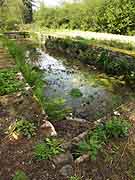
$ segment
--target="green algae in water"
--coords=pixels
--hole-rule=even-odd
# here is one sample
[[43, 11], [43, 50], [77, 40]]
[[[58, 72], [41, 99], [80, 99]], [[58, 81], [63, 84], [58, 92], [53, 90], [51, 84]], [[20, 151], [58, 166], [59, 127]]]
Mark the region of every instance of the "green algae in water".
[[75, 98], [78, 98], [83, 96], [82, 91], [81, 93], [80, 89], [76, 88], [74, 88], [70, 91], [70, 95]]

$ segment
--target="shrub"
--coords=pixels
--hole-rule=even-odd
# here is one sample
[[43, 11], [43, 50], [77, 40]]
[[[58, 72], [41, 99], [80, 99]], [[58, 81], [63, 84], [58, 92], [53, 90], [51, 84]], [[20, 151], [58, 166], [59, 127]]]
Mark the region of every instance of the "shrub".
[[36, 134], [36, 128], [34, 124], [35, 123], [30, 122], [26, 120], [17, 120], [16, 122], [12, 124], [9, 128], [9, 133], [11, 134], [15, 132], [15, 133], [20, 134], [28, 138], [30, 138]]
[[39, 160], [42, 160], [49, 159], [54, 156], [60, 154], [61, 152], [65, 152], [64, 151], [61, 147], [60, 145], [60, 141], [59, 141], [56, 139], [50, 138], [46, 138], [44, 142], [36, 145], [34, 152], [35, 157]]

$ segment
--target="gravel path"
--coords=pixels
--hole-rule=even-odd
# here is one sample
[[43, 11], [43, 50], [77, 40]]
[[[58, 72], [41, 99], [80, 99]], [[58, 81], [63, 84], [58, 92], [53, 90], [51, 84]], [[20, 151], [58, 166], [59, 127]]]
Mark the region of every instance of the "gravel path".
[[65, 32], [57, 32], [54, 34], [64, 36], [77, 37], [77, 36], [88, 39], [93, 39], [91, 38], [102, 40], [111, 40], [123, 42], [130, 43], [135, 43], [135, 36], [128, 36], [120, 35], [105, 33], [90, 32], [76, 31], [72, 31], [68, 32], [69, 31]]
[[91, 39], [93, 38], [99, 40], [110, 40], [117, 41], [125, 43], [130, 43], [134, 44], [135, 42], [135, 36], [128, 36], [120, 35], [105, 33], [90, 32], [86, 31], [68, 31], [64, 30], [66, 31], [49, 32], [49, 33], [44, 32], [46, 33], [42, 33], [36, 32], [39, 34], [43, 34], [59, 37], [67, 37], [65, 36], [74, 37], [81, 37], [87, 39]]

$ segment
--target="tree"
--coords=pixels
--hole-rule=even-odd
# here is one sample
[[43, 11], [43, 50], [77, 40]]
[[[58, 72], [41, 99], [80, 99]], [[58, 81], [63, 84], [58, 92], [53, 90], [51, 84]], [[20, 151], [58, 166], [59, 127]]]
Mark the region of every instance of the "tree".
[[32, 11], [33, 0], [22, 0], [24, 5], [24, 17], [23, 15], [24, 19], [24, 23], [26, 23], [27, 24], [32, 22], [33, 20], [33, 9]]
[[21, 24], [23, 22], [22, 15], [22, 11], [23, 7], [22, 0], [3, 0], [2, 2], [1, 0], [0, 13], [0, 28], [3, 30], [8, 29], [6, 30], [16, 29], [16, 24]]

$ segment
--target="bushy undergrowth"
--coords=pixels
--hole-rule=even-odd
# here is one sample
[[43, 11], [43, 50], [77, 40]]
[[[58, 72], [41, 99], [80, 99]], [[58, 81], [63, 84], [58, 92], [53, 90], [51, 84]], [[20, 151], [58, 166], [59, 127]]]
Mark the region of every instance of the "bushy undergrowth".
[[0, 70], [0, 95], [4, 95], [18, 91], [22, 90], [24, 86], [24, 82], [20, 81], [17, 80], [17, 70], [14, 68], [7, 68], [9, 69], [4, 69]]
[[122, 119], [117, 117], [113, 117], [112, 119], [108, 121], [104, 124], [99, 125], [95, 130], [90, 132], [84, 141], [83, 141], [79, 144], [77, 152], [78, 154], [85, 153], [89, 153], [91, 157], [91, 158], [95, 160], [98, 152], [99, 152], [105, 143], [107, 143], [111, 138], [115, 138], [124, 137], [128, 136], [129, 129], [131, 126], [131, 124], [125, 120]]
[[50, 159], [50, 158], [63, 152], [65, 151], [61, 148], [60, 144], [62, 143], [58, 140], [53, 138], [47, 138], [44, 140], [45, 141], [41, 143], [36, 145], [35, 148], [34, 153], [35, 157], [39, 160]]
[[82, 0], [80, 1], [76, 1], [79, 3], [68, 3], [68, 1], [61, 6], [56, 8], [49, 7], [41, 5], [37, 11], [35, 11], [35, 25], [42, 28], [57, 29], [75, 29], [79, 29], [85, 31], [106, 32], [118, 34], [130, 34], [134, 35], [134, 28], [135, 6], [135, 1], [133, 0]]

